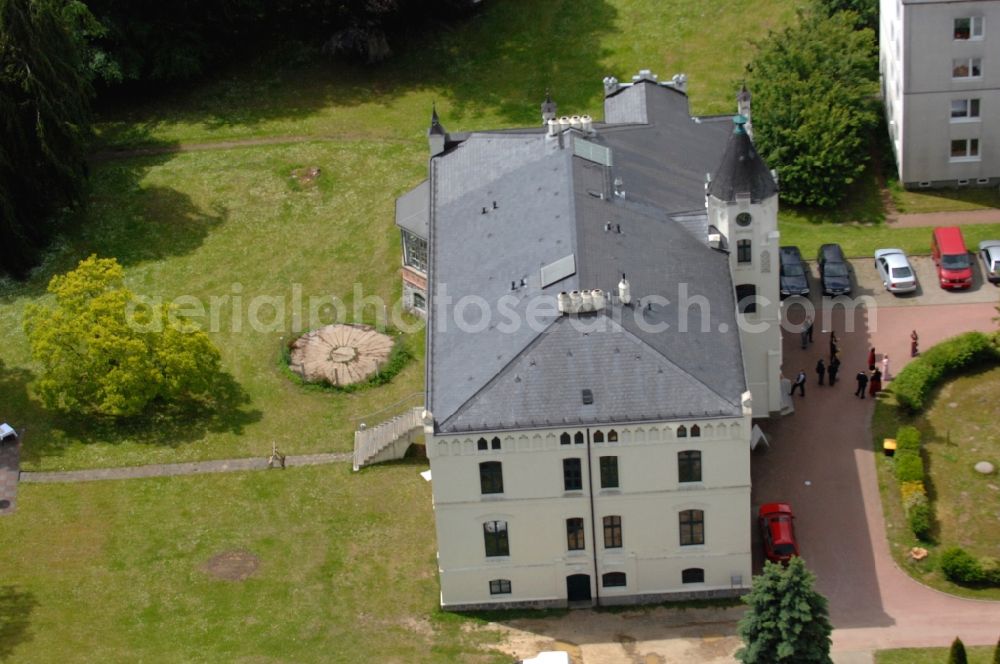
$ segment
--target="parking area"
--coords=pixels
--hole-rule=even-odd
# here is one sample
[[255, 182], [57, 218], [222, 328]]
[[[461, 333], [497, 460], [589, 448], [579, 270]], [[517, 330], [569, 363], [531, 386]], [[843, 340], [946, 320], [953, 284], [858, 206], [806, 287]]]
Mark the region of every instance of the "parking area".
[[[977, 259], [973, 264], [973, 285], [970, 289], [962, 291], [947, 291], [939, 287], [937, 279], [936, 269], [930, 256], [910, 256], [909, 260], [917, 276], [918, 286], [914, 293], [895, 295], [886, 291], [876, 268], [873, 255], [872, 259], [849, 259], [854, 285], [852, 296], [871, 296], [878, 306], [904, 306], [996, 302], [1000, 296], [1000, 286], [984, 280], [982, 265]], [[815, 261], [809, 261], [811, 293], [809, 299], [818, 304], [821, 287], [818, 270]]]

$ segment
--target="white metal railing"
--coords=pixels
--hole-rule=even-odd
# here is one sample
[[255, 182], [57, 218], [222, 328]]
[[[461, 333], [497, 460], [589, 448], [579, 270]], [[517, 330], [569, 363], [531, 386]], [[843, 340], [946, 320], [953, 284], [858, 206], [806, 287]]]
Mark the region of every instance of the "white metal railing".
[[422, 416], [423, 406], [417, 406], [408, 409], [402, 413], [373, 427], [359, 426], [354, 435], [353, 469], [356, 471], [368, 464], [370, 460], [391, 445], [415, 430], [422, 428], [423, 424]]

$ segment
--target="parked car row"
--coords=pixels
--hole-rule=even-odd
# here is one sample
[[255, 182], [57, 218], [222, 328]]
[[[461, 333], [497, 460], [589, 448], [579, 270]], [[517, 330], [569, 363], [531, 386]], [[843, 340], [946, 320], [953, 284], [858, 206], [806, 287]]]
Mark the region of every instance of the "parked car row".
[[[973, 280], [971, 260], [959, 227], [936, 227], [932, 234], [931, 255], [934, 262], [940, 287], [947, 290], [967, 289], [972, 286]], [[917, 276], [904, 251], [897, 248], [877, 249], [874, 254], [875, 267], [886, 290], [894, 294], [912, 293], [918, 289]], [[850, 294], [852, 289], [851, 268], [838, 244], [822, 244], [819, 249], [817, 258], [822, 294], [834, 296]], [[780, 293], [782, 298], [795, 295], [806, 296], [810, 291], [809, 270], [797, 246], [781, 246], [780, 251]], [[979, 243], [978, 255], [982, 263], [984, 276], [990, 283], [1000, 283], [1000, 241], [988, 240]]]

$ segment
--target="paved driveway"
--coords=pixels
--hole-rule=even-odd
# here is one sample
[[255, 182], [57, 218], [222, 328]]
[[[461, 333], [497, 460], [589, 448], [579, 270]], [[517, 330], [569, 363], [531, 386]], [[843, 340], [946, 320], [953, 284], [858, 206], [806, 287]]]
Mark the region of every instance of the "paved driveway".
[[[854, 275], [855, 287], [852, 295], [872, 297], [878, 306], [920, 306], [944, 304], [965, 304], [987, 302], [996, 303], [1000, 297], [1000, 286], [984, 281], [981, 263], [976, 258], [973, 267], [973, 286], [967, 291], [946, 291], [938, 286], [935, 266], [930, 256], [910, 256], [909, 259], [917, 275], [918, 287], [915, 293], [896, 295], [887, 292], [875, 267], [874, 259], [849, 259]], [[816, 264], [813, 262], [809, 264], [812, 277], [811, 290], [813, 291], [812, 302], [818, 302], [817, 294], [821, 288]]]
[[[834, 649], [844, 651], [923, 645], [945, 646], [957, 635], [969, 644], [994, 644], [1000, 634], [1000, 604], [953, 598], [918, 584], [894, 565], [888, 549], [875, 471], [869, 423], [874, 402], [854, 398], [854, 375], [864, 367], [870, 346], [890, 355], [891, 371], [897, 372], [909, 358], [909, 331], [917, 328], [924, 349], [946, 337], [971, 329], [993, 330], [995, 293], [984, 303], [921, 306], [917, 304], [881, 306], [868, 313], [865, 309], [820, 311], [813, 346], [801, 351], [798, 334], [785, 334], [784, 372], [787, 377], [803, 367], [809, 377], [805, 398], [794, 397], [796, 414], [761, 424], [771, 440], [770, 450], [752, 456], [753, 506], [777, 500], [790, 501], [797, 514], [797, 531], [803, 556], [817, 576], [818, 589], [830, 599], [831, 617], [835, 626]], [[843, 380], [834, 387], [818, 386], [812, 371], [820, 355], [827, 359], [831, 326], [840, 340]], [[983, 288], [958, 296], [974, 299]]]

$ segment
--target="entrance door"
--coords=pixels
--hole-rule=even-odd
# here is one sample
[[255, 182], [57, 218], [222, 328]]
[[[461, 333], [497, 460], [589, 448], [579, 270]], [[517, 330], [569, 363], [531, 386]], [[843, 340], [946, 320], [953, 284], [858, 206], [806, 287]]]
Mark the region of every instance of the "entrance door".
[[567, 577], [567, 594], [569, 602], [586, 601], [591, 601], [591, 591], [590, 576], [586, 574], [575, 574]]

